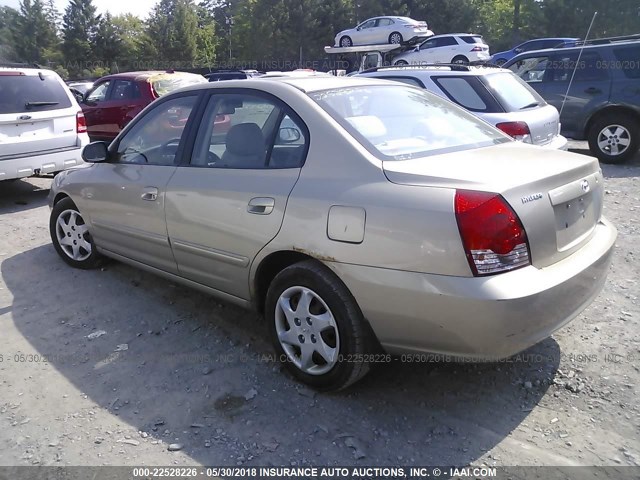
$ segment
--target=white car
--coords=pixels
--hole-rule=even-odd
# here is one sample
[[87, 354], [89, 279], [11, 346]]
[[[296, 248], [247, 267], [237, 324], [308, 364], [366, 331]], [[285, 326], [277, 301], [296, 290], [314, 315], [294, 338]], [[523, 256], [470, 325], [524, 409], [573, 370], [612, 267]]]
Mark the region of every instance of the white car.
[[425, 37], [432, 36], [433, 32], [429, 30], [426, 22], [422, 21], [418, 21], [407, 17], [389, 16], [377, 17], [366, 20], [354, 28], [342, 31], [335, 36], [335, 45], [342, 47], [350, 47], [356, 45], [393, 44], [400, 44], [410, 40], [416, 37]]
[[568, 150], [568, 140], [560, 134], [559, 112], [555, 107], [549, 104], [534, 90], [510, 70], [475, 66], [453, 65], [451, 66], [402, 66], [374, 68], [359, 74], [361, 76], [392, 80], [423, 88], [455, 103], [517, 140], [555, 150]]
[[5, 67], [0, 66], [0, 181], [20, 178], [43, 173], [55, 173], [83, 163], [81, 156], [82, 148], [89, 143], [85, 118], [74, 96], [59, 76], [53, 71], [39, 68]]
[[484, 41], [481, 35], [466, 33], [459, 33], [434, 36], [426, 40], [413, 50], [402, 54], [395, 57], [393, 61], [394, 65], [420, 64], [427, 63], [459, 63], [482, 62], [490, 60], [489, 46]]

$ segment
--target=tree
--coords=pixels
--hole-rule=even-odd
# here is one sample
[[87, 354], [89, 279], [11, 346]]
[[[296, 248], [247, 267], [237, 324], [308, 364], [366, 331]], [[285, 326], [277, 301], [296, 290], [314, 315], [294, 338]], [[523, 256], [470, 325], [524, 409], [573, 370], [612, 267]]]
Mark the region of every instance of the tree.
[[18, 15], [15, 19], [15, 25], [12, 29], [14, 43], [14, 48], [19, 58], [24, 61], [31, 62], [46, 63], [47, 59], [44, 51], [52, 49], [57, 45], [57, 39], [55, 25], [51, 24], [47, 18], [42, 0], [22, 0], [20, 4], [20, 10]]
[[85, 70], [89, 70], [89, 74], [94, 65], [92, 54], [95, 38], [100, 20], [100, 16], [96, 14], [96, 7], [92, 4], [92, 0], [70, 0], [63, 17], [63, 39], [62, 50], [71, 75], [86, 75]]
[[214, 15], [205, 5], [199, 3], [196, 8], [198, 23], [196, 44], [197, 42], [196, 64], [211, 67], [216, 60], [216, 48], [217, 44], [216, 31], [216, 25]]
[[14, 33], [14, 28], [17, 23], [19, 12], [13, 8], [2, 6], [0, 6], [0, 61], [6, 61], [10, 62], [19, 60], [15, 50]]
[[194, 64], [197, 53], [197, 34], [198, 18], [193, 0], [161, 0], [152, 10], [148, 23], [148, 34], [151, 46], [161, 53], [163, 59], [172, 64], [185, 65]]
[[95, 34], [93, 50], [95, 57], [102, 66], [111, 69], [111, 66], [115, 64], [120, 55], [123, 41], [122, 36], [113, 22], [113, 17], [108, 12], [100, 20]]

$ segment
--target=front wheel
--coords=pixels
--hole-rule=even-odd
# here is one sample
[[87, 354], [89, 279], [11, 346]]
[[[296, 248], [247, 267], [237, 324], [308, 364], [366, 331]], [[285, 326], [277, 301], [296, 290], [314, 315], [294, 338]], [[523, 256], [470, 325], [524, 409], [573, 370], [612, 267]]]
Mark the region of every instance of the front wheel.
[[401, 44], [403, 41], [403, 36], [398, 32], [393, 32], [389, 37], [388, 42], [389, 40], [389, 44]]
[[632, 158], [638, 150], [640, 145], [640, 124], [636, 119], [629, 115], [623, 113], [621, 114], [606, 114], [599, 118], [594, 122], [589, 130], [588, 139], [590, 150], [602, 163], [617, 164], [625, 162]]
[[57, 203], [53, 208], [50, 218], [50, 234], [55, 250], [66, 263], [75, 268], [86, 269], [96, 268], [100, 264], [101, 256], [97, 251], [86, 222], [76, 206], [70, 198], [65, 198]]
[[408, 65], [408, 62], [404, 60], [399, 60], [394, 64], [397, 66], [401, 66]]
[[289, 266], [278, 274], [270, 285], [265, 302], [265, 316], [269, 326], [272, 342], [279, 359], [297, 379], [319, 390], [337, 390], [345, 388], [363, 377], [370, 370], [367, 354], [372, 352], [372, 333], [355, 300], [341, 280], [325, 266], [315, 261], [311, 260]]
[[353, 46], [353, 43], [351, 38], [347, 36], [345, 36], [341, 38], [340, 42], [340, 46], [343, 47], [349, 47]]

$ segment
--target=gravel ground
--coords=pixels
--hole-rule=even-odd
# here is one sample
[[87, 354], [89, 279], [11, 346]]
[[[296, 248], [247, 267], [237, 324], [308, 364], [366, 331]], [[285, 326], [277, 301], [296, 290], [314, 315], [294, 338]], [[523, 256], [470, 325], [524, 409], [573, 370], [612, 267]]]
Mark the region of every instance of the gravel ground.
[[620, 229], [617, 249], [606, 288], [593, 304], [566, 328], [507, 363], [476, 365], [395, 363], [380, 366], [364, 380], [345, 392], [319, 395], [295, 383], [271, 359], [264, 327], [253, 314], [115, 262], [97, 271], [76, 271], [64, 265], [49, 242], [46, 198], [51, 179], [36, 178], [0, 185], [0, 464], [5, 465], [430, 465], [640, 465], [640, 417], [637, 397], [640, 378], [638, 246], [640, 242], [640, 157], [625, 166], [602, 166], [606, 177], [605, 215]]

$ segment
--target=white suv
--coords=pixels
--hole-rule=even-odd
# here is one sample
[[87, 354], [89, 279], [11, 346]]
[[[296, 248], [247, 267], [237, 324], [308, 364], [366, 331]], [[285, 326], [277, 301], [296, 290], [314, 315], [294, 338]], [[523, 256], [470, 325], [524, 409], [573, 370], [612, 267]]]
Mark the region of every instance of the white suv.
[[0, 66], [0, 181], [19, 178], [44, 173], [55, 173], [83, 163], [81, 156], [81, 149], [89, 143], [84, 116], [73, 95], [58, 75], [52, 71], [38, 68], [6, 67]]
[[465, 33], [454, 34], [438, 35], [431, 37], [410, 51], [399, 55], [392, 60], [394, 65], [420, 64], [423, 63], [458, 63], [485, 62], [490, 59], [489, 47], [480, 35]]

